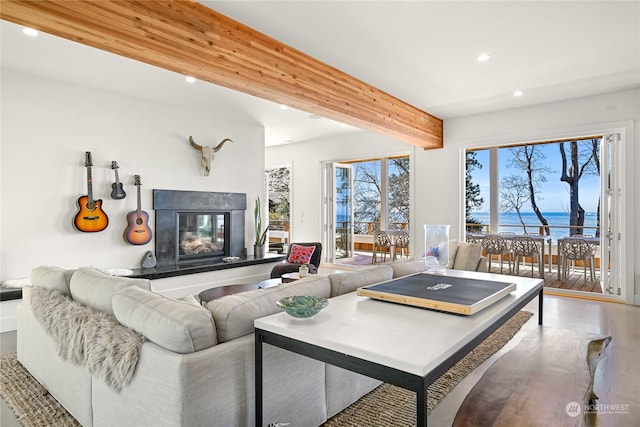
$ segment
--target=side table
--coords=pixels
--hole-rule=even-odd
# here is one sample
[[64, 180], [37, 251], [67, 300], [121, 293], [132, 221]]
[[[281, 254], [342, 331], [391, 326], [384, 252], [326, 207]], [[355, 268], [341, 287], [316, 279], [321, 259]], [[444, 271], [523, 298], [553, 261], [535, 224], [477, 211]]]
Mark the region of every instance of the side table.
[[282, 280], [282, 283], [287, 283], [295, 281], [300, 279], [300, 273], [298, 272], [294, 272], [290, 273], [286, 273], [281, 276]]

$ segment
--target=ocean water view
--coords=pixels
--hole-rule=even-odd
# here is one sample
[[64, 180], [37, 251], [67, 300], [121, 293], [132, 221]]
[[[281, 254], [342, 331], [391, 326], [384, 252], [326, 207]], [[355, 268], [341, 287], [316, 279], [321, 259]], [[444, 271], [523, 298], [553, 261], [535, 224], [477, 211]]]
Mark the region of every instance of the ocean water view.
[[[551, 236], [554, 243], [560, 238], [569, 235], [569, 212], [543, 212], [542, 214], [550, 226], [558, 226], [551, 228]], [[492, 232], [514, 232], [521, 235], [525, 231], [516, 212], [501, 212], [499, 215], [499, 221], [500, 226], [499, 230], [492, 230]], [[534, 212], [523, 212], [522, 218], [526, 226], [526, 233], [537, 233], [541, 224]], [[587, 235], [591, 235], [595, 236], [597, 223], [597, 212], [586, 212], [584, 226], [593, 228], [585, 228], [583, 233]], [[490, 224], [489, 212], [471, 212], [469, 216], [482, 224]]]

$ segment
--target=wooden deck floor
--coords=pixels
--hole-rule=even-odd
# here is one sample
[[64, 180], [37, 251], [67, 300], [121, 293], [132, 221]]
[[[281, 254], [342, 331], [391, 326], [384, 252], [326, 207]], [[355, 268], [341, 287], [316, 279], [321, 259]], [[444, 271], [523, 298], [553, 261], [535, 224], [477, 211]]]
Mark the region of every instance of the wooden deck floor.
[[[597, 269], [593, 282], [590, 278], [589, 272], [587, 269], [586, 281], [582, 266], [570, 271], [567, 280], [563, 281], [558, 276], [557, 267], [554, 265], [551, 272], [548, 271], [548, 267], [545, 267], [544, 284], [545, 288], [551, 288], [580, 291], [596, 293], [602, 294], [599, 271]], [[531, 268], [529, 264], [525, 267], [521, 263], [518, 276], [525, 277], [531, 277]], [[500, 266], [499, 262], [492, 262], [491, 272], [500, 274]], [[533, 271], [534, 277], [540, 277], [536, 266]], [[503, 270], [504, 274], [509, 274], [506, 262]]]
[[[602, 294], [599, 271], [596, 268], [596, 274], [593, 281], [590, 278], [589, 272], [587, 269], [587, 275], [585, 280], [584, 272], [581, 266], [571, 270], [567, 280], [563, 281], [558, 277], [557, 266], [553, 264], [551, 273], [548, 270], [548, 266], [545, 266], [544, 285], [547, 288], [551, 288], [589, 292]], [[355, 258], [345, 263], [357, 265], [371, 265], [372, 258], [370, 253], [362, 252], [356, 252]], [[520, 262], [519, 272], [518, 276], [525, 277], [531, 277], [531, 268], [530, 264], [524, 265]], [[500, 265], [499, 261], [493, 260], [491, 267], [491, 273], [500, 274]], [[508, 266], [505, 260], [503, 271], [504, 274], [509, 274]], [[534, 277], [539, 277], [537, 266], [533, 270]]]

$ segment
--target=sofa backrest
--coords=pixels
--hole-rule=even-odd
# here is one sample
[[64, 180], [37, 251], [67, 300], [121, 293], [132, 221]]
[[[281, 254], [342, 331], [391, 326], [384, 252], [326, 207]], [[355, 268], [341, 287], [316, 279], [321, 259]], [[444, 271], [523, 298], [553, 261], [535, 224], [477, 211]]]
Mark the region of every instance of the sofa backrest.
[[206, 304], [206, 308], [213, 314], [217, 335], [218, 342], [222, 343], [254, 332], [254, 319], [283, 311], [275, 304], [279, 299], [290, 296], [305, 295], [328, 298], [330, 294], [330, 283], [328, 278], [316, 275], [312, 275], [289, 283], [285, 283], [273, 288], [261, 289], [230, 295], [210, 301]]
[[113, 297], [113, 310], [118, 321], [125, 326], [129, 327], [153, 342], [169, 350], [179, 353], [192, 353], [212, 346], [217, 344], [216, 329], [210, 311], [201, 306], [182, 301], [176, 300], [133, 286], [129, 286], [117, 291]]
[[94, 268], [82, 267], [73, 273], [69, 286], [71, 295], [73, 299], [82, 304], [112, 315], [114, 314], [112, 304], [113, 295], [118, 291], [126, 287], [131, 286], [139, 287], [148, 291], [151, 289], [150, 280], [144, 279], [135, 279], [105, 274]]
[[334, 273], [329, 275], [331, 290], [331, 297], [333, 297], [356, 291], [360, 287], [377, 283], [393, 279], [394, 270], [389, 265], [381, 265], [348, 272]]
[[424, 260], [419, 260], [415, 261], [399, 261], [388, 264], [393, 270], [393, 279], [425, 271], [427, 268], [426, 264]]
[[76, 270], [67, 270], [53, 266], [40, 266], [31, 270], [30, 278], [32, 286], [37, 286], [57, 291], [66, 296], [70, 296], [70, 281], [73, 274]]

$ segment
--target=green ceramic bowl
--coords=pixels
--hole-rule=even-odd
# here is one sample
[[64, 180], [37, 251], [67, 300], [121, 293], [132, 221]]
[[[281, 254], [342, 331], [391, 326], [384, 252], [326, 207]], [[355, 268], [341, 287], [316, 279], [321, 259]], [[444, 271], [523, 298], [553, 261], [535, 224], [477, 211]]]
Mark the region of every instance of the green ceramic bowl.
[[326, 298], [311, 296], [292, 296], [283, 298], [277, 301], [276, 304], [286, 312], [293, 317], [300, 318], [308, 318], [313, 316], [329, 304]]

